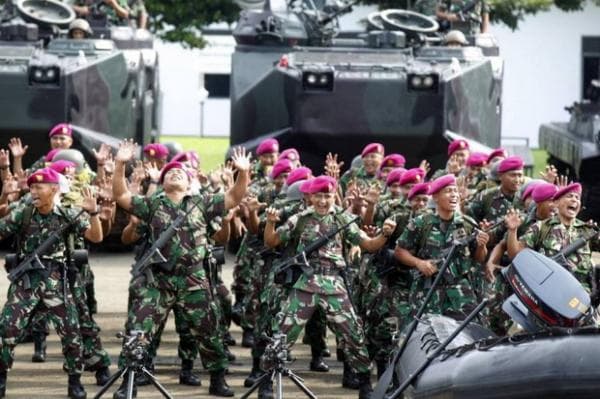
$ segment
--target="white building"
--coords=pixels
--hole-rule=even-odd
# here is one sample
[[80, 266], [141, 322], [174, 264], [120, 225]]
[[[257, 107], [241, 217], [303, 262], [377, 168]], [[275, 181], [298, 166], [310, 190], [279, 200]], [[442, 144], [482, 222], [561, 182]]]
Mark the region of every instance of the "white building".
[[[566, 13], [556, 9], [525, 18], [515, 32], [503, 26], [492, 26], [492, 31], [497, 37], [501, 47], [501, 54], [505, 59], [503, 126], [503, 135], [528, 137], [532, 146], [537, 146], [538, 127], [543, 122], [569, 119], [563, 108], [582, 97], [583, 81], [600, 68], [600, 7], [589, 5], [582, 12]], [[230, 57], [235, 43], [231, 36], [211, 35], [206, 37], [209, 44], [204, 50], [186, 50], [175, 44], [158, 44], [161, 55], [161, 85], [163, 92], [162, 134], [179, 135], [210, 135], [227, 136], [229, 132], [229, 102], [223, 89], [227, 86], [230, 67]], [[373, 9], [366, 7], [356, 7], [355, 12], [343, 18], [342, 29], [355, 30], [359, 28], [358, 21]], [[583, 39], [586, 38], [587, 52], [583, 53]], [[207, 98], [204, 86], [209, 91]], [[586, 60], [584, 73], [584, 54]]]

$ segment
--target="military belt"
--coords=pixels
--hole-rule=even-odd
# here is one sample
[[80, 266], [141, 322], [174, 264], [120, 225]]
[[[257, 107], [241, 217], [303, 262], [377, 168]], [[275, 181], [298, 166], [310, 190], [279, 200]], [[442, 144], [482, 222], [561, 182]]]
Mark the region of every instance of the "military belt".
[[161, 273], [165, 275], [172, 276], [186, 276], [194, 273], [200, 270], [204, 270], [202, 264], [197, 264], [190, 266], [176, 265], [171, 271], [167, 270], [159, 264], [152, 265], [153, 272], [157, 273]]

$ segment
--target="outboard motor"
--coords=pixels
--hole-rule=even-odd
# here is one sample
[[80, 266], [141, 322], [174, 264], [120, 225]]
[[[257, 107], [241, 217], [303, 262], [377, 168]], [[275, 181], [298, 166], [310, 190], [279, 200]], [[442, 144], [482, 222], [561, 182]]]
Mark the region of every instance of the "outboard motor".
[[502, 309], [516, 322], [528, 331], [532, 333], [543, 330], [549, 327], [571, 328], [580, 326], [587, 315], [591, 310], [591, 300], [589, 295], [574, 276], [557, 262], [530, 249], [525, 249], [516, 256], [511, 265], [503, 270], [503, 275], [512, 288], [514, 292], [503, 304]]

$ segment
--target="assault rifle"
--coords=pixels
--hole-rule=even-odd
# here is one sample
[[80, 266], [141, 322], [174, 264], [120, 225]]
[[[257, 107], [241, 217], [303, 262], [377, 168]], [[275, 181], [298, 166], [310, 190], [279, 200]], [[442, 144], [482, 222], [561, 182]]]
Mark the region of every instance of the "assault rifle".
[[197, 205], [194, 201], [193, 206], [192, 206], [185, 212], [180, 210], [176, 219], [171, 223], [167, 229], [163, 231], [157, 239], [152, 245], [136, 262], [132, 267], [131, 273], [134, 278], [144, 274], [149, 284], [154, 283], [154, 276], [151, 267], [154, 264], [160, 264], [168, 271], [173, 269], [167, 267], [167, 260], [160, 251], [163, 246], [176, 234], [183, 222]]
[[310, 265], [307, 258], [315, 251], [324, 246], [330, 239], [343, 230], [360, 219], [359, 215], [346, 224], [341, 226], [337, 226], [333, 228], [325, 234], [307, 246], [300, 252], [286, 259], [274, 267], [276, 279], [275, 282], [281, 284], [290, 282], [287, 276], [287, 272], [294, 268], [300, 268], [303, 273], [310, 277], [314, 274], [314, 270]]
[[30, 254], [21, 262], [16, 266], [10, 269], [8, 276], [8, 278], [12, 283], [22, 278], [25, 289], [31, 289], [31, 284], [30, 279], [27, 273], [30, 271], [38, 270], [45, 271], [46, 269], [39, 257], [43, 255], [55, 245], [59, 240], [63, 239], [63, 234], [75, 224], [84, 211], [82, 209], [75, 217], [56, 230], [47, 238]]

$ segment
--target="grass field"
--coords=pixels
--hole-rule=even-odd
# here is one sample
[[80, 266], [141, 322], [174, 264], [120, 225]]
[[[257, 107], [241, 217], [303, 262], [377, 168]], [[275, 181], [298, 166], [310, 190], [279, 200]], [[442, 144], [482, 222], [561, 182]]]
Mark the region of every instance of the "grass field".
[[[223, 161], [227, 150], [229, 146], [229, 138], [204, 138], [184, 136], [162, 136], [160, 142], [167, 142], [172, 141], [179, 142], [185, 150], [195, 150], [200, 154], [201, 164], [203, 170], [211, 170], [219, 166]], [[533, 177], [539, 177], [539, 172], [543, 170], [546, 164], [547, 154], [544, 150], [533, 149], [534, 165]]]

